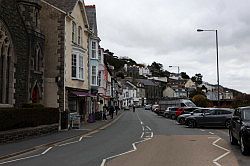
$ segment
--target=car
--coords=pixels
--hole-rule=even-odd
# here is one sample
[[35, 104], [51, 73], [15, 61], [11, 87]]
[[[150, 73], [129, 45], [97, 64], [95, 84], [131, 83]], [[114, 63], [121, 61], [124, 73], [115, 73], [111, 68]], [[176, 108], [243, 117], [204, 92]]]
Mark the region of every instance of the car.
[[[179, 107], [170, 107], [168, 111], [168, 116], [167, 114], [168, 118], [175, 120], [176, 118], [176, 112], [178, 108]], [[167, 113], [167, 112], [166, 111], [166, 113]]]
[[155, 112], [158, 107], [159, 109], [159, 105], [157, 104], [153, 105], [152, 106], [152, 111]]
[[151, 110], [152, 106], [151, 104], [147, 104], [146, 106], [145, 104], [145, 110]]
[[241, 153], [244, 155], [250, 154], [249, 153], [250, 149], [250, 106], [248, 107], [241, 107], [236, 109], [234, 113], [232, 119], [231, 117], [231, 122], [229, 128], [229, 133], [230, 141], [232, 145], [240, 144]]
[[176, 121], [180, 124], [183, 125], [185, 124], [186, 118], [192, 115], [201, 115], [201, 114], [206, 112], [210, 109], [208, 108], [198, 108], [193, 111], [189, 113], [183, 114], [177, 117]]
[[130, 107], [129, 106], [125, 106], [124, 109], [125, 110], [130, 110]]
[[177, 109], [176, 112], [176, 118], [179, 116], [183, 114], [189, 114], [193, 111], [199, 108], [200, 107], [181, 107]]
[[208, 112], [200, 115], [192, 115], [186, 118], [185, 124], [190, 127], [192, 128], [197, 127], [201, 127], [199, 126], [205, 127], [209, 126], [210, 127], [223, 127], [221, 126], [228, 128], [230, 125], [231, 118], [233, 114], [233, 110], [232, 109], [222, 108], [215, 108], [208, 110]]
[[176, 108], [174, 107], [169, 107], [164, 111], [163, 115], [164, 117], [169, 118], [170, 114], [170, 110]]

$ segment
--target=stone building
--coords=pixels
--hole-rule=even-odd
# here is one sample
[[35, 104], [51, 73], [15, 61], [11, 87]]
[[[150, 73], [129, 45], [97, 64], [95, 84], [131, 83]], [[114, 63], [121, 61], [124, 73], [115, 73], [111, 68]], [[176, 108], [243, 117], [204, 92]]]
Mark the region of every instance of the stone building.
[[0, 0], [0, 107], [21, 107], [25, 103], [42, 103], [44, 94], [44, 84], [43, 80], [44, 76], [44, 35], [40, 31], [40, 12], [41, 8], [40, 4], [40, 0]]

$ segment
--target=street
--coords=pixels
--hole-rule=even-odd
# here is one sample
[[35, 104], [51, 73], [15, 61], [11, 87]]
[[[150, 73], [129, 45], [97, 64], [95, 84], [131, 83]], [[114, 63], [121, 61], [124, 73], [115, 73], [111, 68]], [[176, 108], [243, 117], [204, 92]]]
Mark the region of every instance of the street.
[[241, 155], [239, 147], [230, 145], [227, 129], [213, 128], [215, 129], [205, 128], [197, 128], [193, 129], [179, 125], [174, 121], [157, 115], [150, 111], [138, 108], [135, 113], [131, 111], [125, 111], [121, 118], [106, 128], [102, 128], [91, 133], [57, 144], [51, 145], [50, 147], [38, 149], [35, 151], [2, 161], [0, 161], [0, 165], [13, 166], [34, 166], [32, 165], [41, 166], [47, 165], [60, 166], [78, 166], [82, 165], [91, 166], [154, 166], [160, 166], [164, 165], [173, 166], [199, 166], [204, 165], [231, 166], [245, 166], [249, 165], [250, 157]]

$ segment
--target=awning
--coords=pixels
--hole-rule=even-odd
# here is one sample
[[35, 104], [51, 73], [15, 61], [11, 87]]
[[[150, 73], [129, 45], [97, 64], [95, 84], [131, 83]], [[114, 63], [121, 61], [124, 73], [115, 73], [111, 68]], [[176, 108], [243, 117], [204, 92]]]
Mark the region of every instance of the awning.
[[96, 95], [85, 92], [71, 92], [75, 95], [81, 97], [96, 97]]
[[110, 99], [112, 97], [110, 96], [104, 96], [106, 95], [99, 94], [99, 96], [105, 99]]

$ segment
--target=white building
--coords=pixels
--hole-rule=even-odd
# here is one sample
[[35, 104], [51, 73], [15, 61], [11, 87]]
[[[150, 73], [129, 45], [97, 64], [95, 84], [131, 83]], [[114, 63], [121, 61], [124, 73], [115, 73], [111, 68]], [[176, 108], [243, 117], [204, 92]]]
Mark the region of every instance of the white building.
[[139, 98], [137, 98], [137, 87], [129, 81], [126, 81], [123, 86], [122, 94], [123, 98], [123, 107], [127, 106], [138, 105], [139, 103]]
[[151, 76], [152, 74], [148, 68], [146, 67], [140, 67], [139, 70], [139, 75], [146, 76]]

